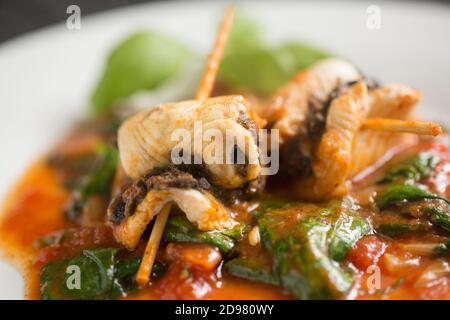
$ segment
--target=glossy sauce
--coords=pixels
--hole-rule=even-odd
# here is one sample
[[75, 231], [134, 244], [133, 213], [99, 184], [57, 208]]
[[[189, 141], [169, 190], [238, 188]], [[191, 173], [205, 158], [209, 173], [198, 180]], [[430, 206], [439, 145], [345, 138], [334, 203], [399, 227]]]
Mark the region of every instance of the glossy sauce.
[[[40, 299], [39, 284], [39, 275], [41, 267], [47, 262], [53, 259], [77, 254], [81, 249], [91, 247], [110, 246], [116, 244], [110, 232], [97, 228], [79, 231], [75, 241], [66, 246], [53, 245], [43, 249], [37, 249], [35, 244], [38, 239], [50, 233], [73, 227], [65, 218], [62, 212], [69, 195], [59, 183], [54, 170], [43, 161], [39, 161], [30, 168], [9, 196], [0, 223], [1, 245], [0, 249], [6, 258], [23, 274], [25, 285], [25, 297], [29, 299]], [[128, 296], [127, 299], [285, 299], [290, 297], [277, 288], [224, 275], [219, 279], [215, 272], [203, 273], [193, 273], [186, 277], [179, 277], [183, 267], [174, 263], [167, 273], [149, 287]]]
[[[413, 252], [406, 250], [404, 245], [411, 243], [430, 243], [437, 242], [440, 237], [434, 235], [423, 234], [416, 236], [401, 236], [395, 239], [388, 238], [381, 235], [370, 235], [363, 238], [357, 243], [348, 254], [347, 258], [361, 273], [356, 289], [358, 299], [391, 299], [395, 300], [402, 299], [450, 299], [450, 273], [434, 281], [424, 281], [424, 274], [436, 264], [449, 262], [448, 256], [439, 258], [427, 252]], [[442, 144], [431, 142], [422, 142], [397, 154], [386, 164], [380, 170], [376, 171], [354, 184], [355, 189], [352, 194], [362, 206], [370, 207], [372, 198], [378, 187], [373, 185], [373, 182], [381, 178], [386, 168], [405, 158], [423, 151], [432, 152], [438, 157], [439, 161], [431, 175], [422, 182], [433, 192], [444, 194], [448, 198], [450, 194], [450, 174], [447, 168], [450, 164], [450, 155], [446, 146]], [[367, 285], [373, 283], [369, 278], [373, 276], [374, 272], [372, 268], [375, 264], [381, 272], [381, 284], [382, 290], [371, 290]], [[377, 213], [371, 212], [367, 215], [377, 218], [388, 219], [387, 212]]]
[[[76, 230], [74, 239], [67, 245], [52, 245], [43, 249], [38, 249], [35, 244], [39, 238], [50, 233], [76, 227], [67, 221], [62, 213], [64, 205], [68, 197], [68, 193], [60, 184], [54, 169], [43, 161], [39, 161], [29, 169], [10, 195], [7, 202], [0, 222], [1, 250], [9, 261], [23, 273], [25, 282], [25, 297], [31, 299], [39, 299], [39, 273], [42, 266], [52, 259], [74, 255], [84, 248], [117, 245], [107, 227], [102, 227]], [[349, 253], [348, 259], [358, 272], [355, 289], [349, 298], [372, 299], [450, 299], [450, 285], [448, 277], [421, 286], [420, 278], [426, 268], [437, 262], [435, 257], [413, 254], [400, 248], [397, 242], [377, 235], [369, 235], [360, 240]], [[186, 261], [181, 259], [170, 264], [168, 272], [161, 278], [155, 281], [148, 287], [129, 295], [126, 299], [291, 299], [289, 295], [279, 288], [244, 280], [222, 273], [220, 268], [207, 271], [191, 268], [188, 274], [183, 273]], [[443, 159], [438, 166], [439, 171], [428, 180], [430, 188], [449, 195], [450, 162], [447, 151], [436, 145], [426, 145], [418, 149], [437, 148]], [[375, 177], [371, 176], [358, 184], [353, 196], [363, 203], [370, 202], [371, 189], [368, 182]], [[366, 285], [371, 274], [367, 269], [372, 265], [379, 266], [381, 273], [381, 283], [383, 290], [374, 292]], [[264, 254], [260, 246], [250, 247], [245, 239], [237, 246], [241, 253], [256, 254]], [[403, 263], [401, 268], [395, 268], [395, 261]], [[186, 244], [187, 250], [193, 249]]]

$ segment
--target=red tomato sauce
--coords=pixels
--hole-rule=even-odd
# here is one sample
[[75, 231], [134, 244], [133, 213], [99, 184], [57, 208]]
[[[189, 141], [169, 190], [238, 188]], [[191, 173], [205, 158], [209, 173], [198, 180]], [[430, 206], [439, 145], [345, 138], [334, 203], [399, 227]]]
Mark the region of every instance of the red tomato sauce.
[[[69, 195], [57, 178], [55, 170], [44, 161], [38, 161], [27, 171], [8, 197], [0, 223], [1, 249], [7, 259], [24, 275], [25, 297], [29, 299], [40, 299], [39, 276], [41, 267], [47, 262], [57, 258], [74, 256], [84, 248], [107, 246], [118, 246], [108, 227], [78, 228], [66, 220], [62, 212]], [[408, 252], [397, 241], [375, 234], [364, 237], [356, 243], [346, 258], [355, 269], [357, 276], [355, 288], [349, 298], [368, 299], [450, 299], [450, 284], [447, 279], [429, 283], [423, 281], [424, 272], [438, 261], [436, 257]], [[167, 273], [144, 289], [129, 295], [126, 299], [291, 299], [291, 296], [280, 288], [237, 278], [221, 272], [214, 265], [216, 257], [210, 246], [198, 246], [190, 244], [177, 244], [174, 248], [162, 247], [160, 254], [166, 259], [171, 259]], [[424, 182], [434, 191], [449, 195], [450, 167], [450, 157], [446, 148], [438, 144], [425, 143], [409, 151], [431, 150], [439, 155], [439, 162], [434, 173]], [[74, 235], [68, 243], [56, 244], [40, 249], [35, 245], [40, 237], [68, 228], [75, 228]], [[371, 202], [367, 190], [379, 173], [375, 173], [357, 184], [352, 194], [356, 198], [363, 204]], [[372, 290], [370, 286], [375, 271], [380, 273], [381, 290]], [[246, 249], [253, 254], [260, 254], [262, 250], [261, 246], [250, 248]], [[246, 243], [238, 244], [245, 253]], [[190, 265], [189, 272], [184, 272], [186, 265]], [[375, 265], [378, 270], [368, 270]], [[362, 214], [369, 209], [363, 207]], [[139, 248], [136, 254], [143, 250]], [[204, 261], [199, 264], [194, 261]]]

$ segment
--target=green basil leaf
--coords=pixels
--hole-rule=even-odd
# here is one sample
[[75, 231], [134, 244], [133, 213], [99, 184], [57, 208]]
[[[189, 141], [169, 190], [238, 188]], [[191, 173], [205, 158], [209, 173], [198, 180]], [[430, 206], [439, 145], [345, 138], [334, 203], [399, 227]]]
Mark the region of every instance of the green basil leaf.
[[271, 266], [258, 261], [254, 259], [249, 259], [235, 258], [225, 263], [224, 267], [227, 272], [232, 275], [238, 277], [252, 281], [260, 282], [272, 285], [279, 285], [279, 282], [276, 276], [272, 274]]
[[263, 48], [254, 48], [249, 50], [232, 53], [225, 56], [222, 62], [219, 74], [220, 79], [229, 87], [242, 89], [262, 95], [268, 95], [272, 93], [287, 81], [289, 77], [283, 66], [282, 62], [278, 58], [271, 49]]
[[233, 23], [230, 32], [225, 50], [225, 55], [235, 52], [240, 52], [254, 49], [263, 47], [263, 39], [262, 28], [259, 22], [255, 20], [241, 12], [237, 12], [233, 19]]
[[315, 46], [300, 42], [287, 42], [289, 43], [282, 44], [278, 47], [274, 49], [275, 53], [287, 74], [289, 78], [295, 75], [296, 73], [309, 67], [313, 64], [323, 59], [331, 57], [331, 55], [323, 50], [316, 47]]
[[269, 95], [286, 83], [293, 75], [320, 60], [330, 56], [328, 53], [311, 45], [299, 42], [287, 42], [275, 47], [267, 45], [264, 41], [260, 24], [245, 16], [238, 14], [234, 20], [226, 50], [219, 72], [219, 79], [228, 87], [246, 90], [261, 95]]
[[96, 114], [107, 111], [114, 103], [140, 90], [149, 90], [154, 89], [179, 72], [189, 56], [188, 51], [184, 46], [177, 41], [171, 38], [155, 32], [145, 31], [141, 31], [133, 34], [126, 38], [113, 49], [108, 59], [103, 74], [92, 95], [92, 102], [93, 106], [92, 111]]

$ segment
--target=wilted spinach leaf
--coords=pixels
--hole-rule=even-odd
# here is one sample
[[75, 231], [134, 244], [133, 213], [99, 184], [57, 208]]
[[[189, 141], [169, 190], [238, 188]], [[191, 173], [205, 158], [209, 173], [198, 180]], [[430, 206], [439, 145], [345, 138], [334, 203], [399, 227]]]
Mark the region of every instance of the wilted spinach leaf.
[[448, 199], [442, 196], [437, 195], [424, 190], [419, 187], [415, 185], [401, 184], [396, 184], [388, 187], [379, 194], [376, 199], [376, 203], [379, 209], [383, 210], [397, 203], [404, 201], [413, 201], [423, 199], [435, 199], [442, 200], [448, 203], [450, 203]]
[[372, 229], [369, 223], [365, 219], [355, 215], [341, 214], [336, 220], [333, 225], [333, 227], [329, 236], [329, 246], [328, 250], [331, 258], [337, 261], [342, 261], [356, 242], [363, 236], [371, 232]]
[[442, 228], [448, 231], [450, 231], [450, 214], [449, 210], [442, 207], [435, 206], [431, 206], [426, 209], [427, 214], [428, 218], [431, 222], [434, 225]]
[[337, 298], [349, 290], [353, 282], [353, 277], [351, 273], [340, 261], [346, 256], [352, 245], [364, 235], [371, 231], [370, 225], [363, 219], [349, 209], [333, 201], [325, 208], [310, 204], [288, 204], [281, 208], [277, 205], [271, 206], [263, 205], [256, 215], [264, 246], [272, 253], [274, 262], [273, 272], [277, 277], [280, 284], [296, 296], [303, 299], [316, 299]]
[[388, 170], [384, 178], [377, 183], [390, 183], [400, 179], [409, 179], [417, 182], [423, 178], [427, 177], [431, 172], [436, 162], [434, 155], [428, 152], [422, 152], [410, 158], [399, 163]]
[[380, 224], [377, 229], [377, 233], [378, 232], [387, 236], [393, 237], [401, 235], [407, 233], [422, 233], [426, 231], [427, 230], [427, 226], [423, 224], [419, 224], [397, 223], [393, 223], [389, 224]]
[[82, 211], [85, 204], [89, 196], [96, 194], [103, 195], [109, 194], [112, 182], [117, 166], [119, 155], [117, 148], [109, 146], [103, 146], [98, 149], [97, 154], [99, 161], [94, 170], [87, 175], [80, 185], [76, 186], [72, 192], [72, 196], [66, 210], [66, 213], [70, 220], [75, 220]]
[[70, 237], [72, 233], [72, 229], [67, 229], [65, 230], [46, 235], [39, 238], [33, 243], [33, 246], [40, 249], [40, 248], [44, 248], [50, 246], [50, 245], [59, 244], [61, 243]]
[[83, 250], [82, 254], [70, 259], [62, 259], [54, 260], [46, 264], [41, 270], [40, 287], [42, 298], [47, 300], [60, 299], [114, 299], [134, 289], [134, 282], [131, 278], [137, 271], [139, 264], [139, 259], [134, 259], [118, 261], [116, 256], [119, 250], [112, 248], [93, 249]]
[[437, 245], [436, 246], [434, 249], [434, 253], [441, 255], [446, 254], [450, 252], [450, 238]]
[[221, 232], [218, 231], [202, 232], [184, 216], [172, 216], [168, 221], [163, 235], [163, 239], [170, 242], [182, 242], [205, 243], [218, 247], [222, 252], [227, 253], [231, 251], [235, 244], [233, 238], [239, 237], [242, 232], [242, 228], [238, 226], [234, 229]]
[[244, 258], [235, 258], [225, 263], [224, 266], [225, 270], [230, 274], [247, 280], [260, 282], [272, 285], [279, 285], [278, 279], [274, 274], [273, 276], [271, 265], [267, 265], [254, 259]]

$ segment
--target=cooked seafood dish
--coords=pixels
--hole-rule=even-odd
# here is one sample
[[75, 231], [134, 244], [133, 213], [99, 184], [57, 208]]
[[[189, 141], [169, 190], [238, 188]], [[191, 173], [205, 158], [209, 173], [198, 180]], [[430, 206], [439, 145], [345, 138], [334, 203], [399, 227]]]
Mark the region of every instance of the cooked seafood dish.
[[[146, 94], [171, 78], [189, 58], [188, 50], [174, 40], [152, 32], [138, 32], [120, 43], [110, 55], [102, 77], [93, 94], [91, 115], [77, 125], [55, 146], [28, 169], [7, 198], [0, 221], [1, 247], [4, 256], [23, 274], [27, 299], [450, 299], [450, 155], [442, 125], [416, 118], [415, 111], [421, 99], [421, 92], [402, 83], [385, 84], [372, 78], [346, 59], [305, 44], [291, 43], [275, 48], [262, 44], [253, 33], [251, 40], [242, 37], [255, 31], [251, 23], [228, 6], [209, 55], [203, 62], [204, 75], [190, 78], [189, 83], [199, 84], [197, 90], [155, 105], [146, 102]], [[290, 63], [278, 62], [287, 56]]]

